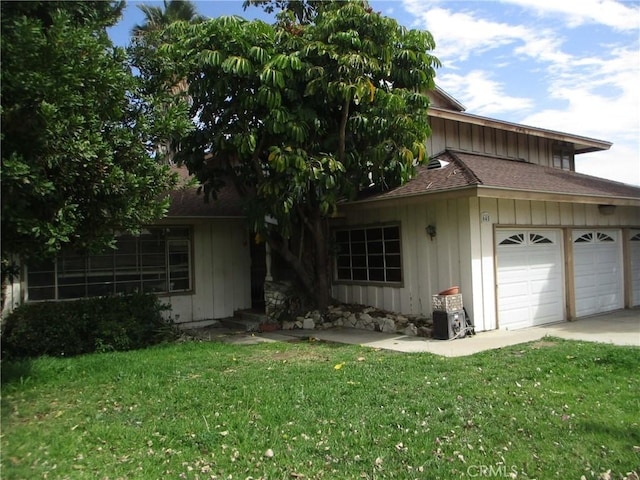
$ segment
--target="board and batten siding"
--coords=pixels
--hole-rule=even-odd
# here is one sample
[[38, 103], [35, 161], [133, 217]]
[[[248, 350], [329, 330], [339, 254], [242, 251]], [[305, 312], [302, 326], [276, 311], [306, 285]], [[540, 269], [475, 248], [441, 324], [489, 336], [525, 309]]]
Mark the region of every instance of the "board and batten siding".
[[519, 133], [501, 130], [491, 127], [463, 123], [453, 120], [434, 117], [430, 117], [430, 123], [432, 134], [427, 141], [427, 151], [429, 155], [435, 155], [446, 149], [459, 150], [516, 159], [525, 159], [529, 162], [545, 166], [552, 166], [552, 141], [543, 138], [528, 136], [523, 133]]
[[[467, 199], [462, 198], [407, 205], [358, 210], [356, 215], [347, 215], [345, 222], [336, 227], [362, 227], [393, 224], [399, 224], [401, 231], [403, 282], [401, 286], [392, 286], [381, 284], [366, 284], [333, 282], [332, 295], [339, 300], [346, 303], [356, 303], [405, 314], [418, 314], [430, 316], [432, 309], [432, 295], [453, 285], [458, 285], [462, 288], [464, 302], [465, 291], [471, 292], [471, 226], [468, 220], [469, 210], [469, 203]], [[437, 230], [436, 236], [432, 240], [426, 232], [426, 225], [435, 225]]]
[[193, 291], [191, 295], [170, 295], [162, 298], [172, 306], [172, 313], [178, 323], [204, 322], [233, 316], [235, 310], [251, 308], [250, 273], [251, 262], [248, 242], [249, 238], [244, 220], [238, 219], [221, 219], [200, 222], [193, 225], [193, 245], [192, 249]]
[[[365, 305], [406, 314], [420, 314], [430, 316], [432, 312], [432, 295], [452, 285], [460, 285], [464, 305], [479, 332], [498, 328], [497, 321], [495, 230], [500, 227], [555, 228], [565, 232], [574, 227], [603, 227], [620, 228], [626, 226], [640, 227], [638, 208], [618, 206], [612, 215], [601, 215], [597, 205], [574, 204], [561, 202], [468, 197], [443, 200], [427, 200], [385, 207], [376, 206], [360, 207], [352, 211], [346, 211], [346, 216], [336, 228], [352, 226], [359, 227], [399, 223], [401, 229], [403, 284], [396, 286], [333, 282], [332, 295], [341, 302]], [[424, 230], [428, 224], [436, 226], [436, 235], [432, 241]]]

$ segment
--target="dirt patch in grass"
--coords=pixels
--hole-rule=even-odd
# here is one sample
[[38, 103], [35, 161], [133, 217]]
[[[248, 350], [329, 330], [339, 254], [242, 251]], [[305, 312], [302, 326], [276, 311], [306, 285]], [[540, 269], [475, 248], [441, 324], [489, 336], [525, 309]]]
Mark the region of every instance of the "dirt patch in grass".
[[300, 348], [302, 349], [295, 349], [283, 351], [266, 352], [262, 352], [258, 355], [253, 356], [252, 360], [263, 362], [308, 362], [329, 361], [329, 358], [321, 353], [308, 349]]
[[548, 347], [556, 346], [557, 342], [546, 340], [541, 340], [531, 344], [530, 347], [532, 349], [538, 349]]

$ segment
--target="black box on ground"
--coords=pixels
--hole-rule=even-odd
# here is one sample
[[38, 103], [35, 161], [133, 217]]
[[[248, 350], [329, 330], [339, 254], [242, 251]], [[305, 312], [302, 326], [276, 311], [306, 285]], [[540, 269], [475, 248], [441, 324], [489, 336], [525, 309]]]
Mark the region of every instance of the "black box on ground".
[[461, 338], [465, 336], [465, 313], [463, 309], [451, 312], [439, 311], [433, 311], [433, 338], [445, 340], [456, 338]]

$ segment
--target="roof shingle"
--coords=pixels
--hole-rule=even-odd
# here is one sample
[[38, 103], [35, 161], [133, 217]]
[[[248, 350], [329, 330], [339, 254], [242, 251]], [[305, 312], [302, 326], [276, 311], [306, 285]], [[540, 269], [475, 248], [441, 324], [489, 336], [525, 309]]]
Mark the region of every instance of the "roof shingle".
[[406, 184], [391, 190], [367, 197], [369, 199], [381, 199], [394, 198], [439, 192], [467, 187], [478, 186], [508, 189], [518, 191], [541, 192], [555, 194], [594, 196], [604, 196], [614, 198], [640, 199], [640, 187], [617, 182], [574, 172], [547, 167], [522, 161], [457, 151], [447, 150], [433, 158], [450, 163], [439, 169], [428, 169], [424, 166], [418, 167], [416, 176]]

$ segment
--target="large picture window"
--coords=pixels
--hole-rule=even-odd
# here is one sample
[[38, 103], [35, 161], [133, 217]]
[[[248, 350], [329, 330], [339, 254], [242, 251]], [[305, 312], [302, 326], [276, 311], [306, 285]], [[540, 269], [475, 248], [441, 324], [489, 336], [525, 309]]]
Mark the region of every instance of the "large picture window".
[[335, 239], [337, 251], [335, 258], [335, 277], [338, 281], [398, 283], [402, 282], [401, 252], [400, 245], [400, 227], [396, 225], [364, 228], [343, 229], [335, 231]]
[[60, 255], [54, 260], [28, 265], [27, 273], [28, 297], [30, 301], [68, 299], [140, 292], [165, 293], [178, 292], [191, 290], [191, 229], [183, 227], [167, 227], [165, 228], [145, 228], [139, 236], [121, 235], [116, 238], [116, 249], [107, 251], [97, 255], [84, 255], [67, 252]]

